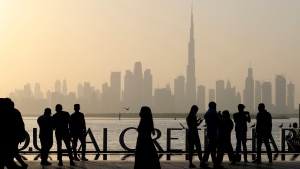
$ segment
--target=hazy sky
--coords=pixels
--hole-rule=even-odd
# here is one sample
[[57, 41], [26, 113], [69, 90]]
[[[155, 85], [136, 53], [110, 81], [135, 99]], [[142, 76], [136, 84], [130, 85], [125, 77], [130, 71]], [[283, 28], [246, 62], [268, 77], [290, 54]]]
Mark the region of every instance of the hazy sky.
[[34, 83], [39, 82], [43, 92], [54, 89], [54, 82], [58, 79], [67, 79], [68, 91], [76, 91], [77, 84], [88, 81], [99, 90], [104, 82], [110, 82], [110, 71], [121, 71], [123, 89], [123, 78], [127, 69], [133, 70], [134, 62], [142, 61], [143, 70], [150, 68], [153, 75], [153, 87], [163, 87], [169, 83], [173, 86], [174, 79], [179, 75], [186, 75], [186, 71], [191, 11], [191, 4], [193, 4], [195, 31], [195, 45], [196, 73], [197, 85], [205, 85], [207, 89], [215, 87], [215, 80], [230, 80], [232, 86], [236, 86], [238, 92], [242, 92], [247, 74], [247, 68], [252, 64], [254, 80], [271, 81], [275, 89], [275, 74], [285, 74], [288, 82], [292, 81], [296, 86], [296, 103], [299, 103], [300, 83], [299, 73], [300, 69], [300, 5], [300, 0], [250, 0], [246, 1], [236, 0], [215, 0], [211, 1], [199, 0], [138, 0], [90, 0], [86, 1], [56, 0], [47, 1], [33, 0], [29, 1], [17, 0], [0, 0], [0, 41], [1, 73], [0, 96], [4, 97], [16, 88], [21, 90], [26, 83], [31, 83], [33, 91]]

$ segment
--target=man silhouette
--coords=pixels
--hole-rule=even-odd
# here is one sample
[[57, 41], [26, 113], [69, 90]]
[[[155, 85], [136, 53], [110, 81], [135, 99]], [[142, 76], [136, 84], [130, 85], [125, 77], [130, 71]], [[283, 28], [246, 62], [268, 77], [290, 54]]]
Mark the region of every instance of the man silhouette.
[[194, 104], [191, 108], [189, 115], [186, 117], [186, 121], [189, 128], [187, 137], [188, 141], [189, 157], [189, 166], [190, 168], [194, 168], [196, 167], [192, 162], [194, 147], [195, 146], [197, 151], [198, 157], [201, 162], [202, 158], [201, 146], [197, 127], [202, 123], [202, 119], [197, 119], [196, 113], [197, 115], [198, 107], [195, 105]]
[[73, 139], [72, 144], [72, 146], [74, 154], [74, 160], [79, 161], [80, 161], [77, 155], [77, 145], [78, 139], [80, 140], [82, 148], [82, 155], [81, 160], [83, 161], [87, 161], [89, 160], [85, 157], [86, 145], [86, 125], [84, 115], [83, 113], [79, 112], [80, 108], [80, 106], [79, 104], [75, 104], [74, 107], [75, 112], [71, 115], [71, 131]]
[[50, 108], [46, 108], [43, 115], [40, 116], [37, 120], [40, 130], [39, 136], [41, 144], [41, 165], [51, 165], [51, 163], [47, 161], [49, 153], [49, 152], [53, 144], [53, 127], [54, 129], [53, 123], [53, 119], [51, 115], [51, 110]]
[[62, 141], [64, 141], [66, 148], [67, 148], [71, 166], [75, 166], [75, 164], [73, 160], [72, 151], [70, 144], [70, 133], [69, 129], [70, 121], [71, 121], [70, 114], [67, 112], [61, 110], [63, 110], [62, 105], [58, 104], [57, 104], [55, 110], [56, 108], [56, 112], [53, 116], [54, 122], [55, 133], [57, 144], [57, 157], [59, 161], [58, 165], [62, 166], [63, 165], [62, 158], [62, 149], [61, 151], [62, 145]]
[[224, 167], [220, 165], [216, 157], [216, 150], [218, 134], [219, 126], [221, 123], [221, 118], [219, 114], [218, 114], [216, 110], [216, 106], [217, 106], [215, 102], [210, 102], [208, 106], [209, 106], [209, 110], [205, 113], [204, 118], [207, 126], [207, 130], [208, 144], [207, 150], [206, 148], [205, 153], [200, 164], [200, 168], [204, 168], [205, 169], [209, 168], [205, 162], [207, 162], [209, 157], [209, 154], [211, 154], [211, 157], [214, 164], [214, 168], [217, 169], [221, 169]]
[[241, 158], [240, 151], [241, 153], [241, 142], [243, 146], [244, 158], [244, 162], [248, 162], [247, 159], [247, 148], [246, 144], [247, 140], [247, 122], [250, 123], [251, 121], [251, 119], [249, 113], [244, 111], [245, 106], [243, 104], [239, 104], [238, 107], [238, 111], [240, 111], [236, 113], [235, 112], [233, 116], [235, 124], [236, 138], [237, 142], [236, 143], [236, 161], [239, 162], [240, 162]]
[[252, 161], [255, 163], [261, 163], [261, 150], [262, 142], [264, 142], [266, 148], [269, 161], [269, 163], [272, 163], [272, 158], [271, 149], [269, 143], [269, 138], [271, 137], [272, 125], [272, 117], [270, 113], [265, 110], [265, 105], [262, 103], [260, 103], [258, 107], [259, 112], [257, 114], [256, 119], [257, 123], [256, 126], [255, 135], [257, 138], [257, 156], [256, 160]]

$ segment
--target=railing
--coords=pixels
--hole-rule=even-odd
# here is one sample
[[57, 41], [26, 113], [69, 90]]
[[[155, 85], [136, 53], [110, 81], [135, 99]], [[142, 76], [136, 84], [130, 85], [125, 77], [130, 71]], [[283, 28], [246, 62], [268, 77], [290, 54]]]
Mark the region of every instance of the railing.
[[[91, 151], [90, 150], [86, 151], [86, 154], [95, 154], [95, 160], [99, 160], [100, 154], [103, 156], [103, 160], [107, 160], [107, 155], [116, 155], [114, 154], [124, 155], [124, 159], [128, 156], [134, 156], [135, 150], [127, 147], [124, 141], [124, 136], [127, 131], [133, 129], [137, 129], [133, 127], [130, 127], [123, 130], [120, 135], [119, 139], [120, 145], [125, 149], [120, 151], [113, 151], [107, 150], [107, 128], [103, 128], [103, 147], [101, 151], [97, 143], [91, 130], [89, 128], [86, 134], [90, 137], [91, 141], [86, 144], [93, 144], [95, 149]], [[185, 155], [185, 159], [188, 160], [188, 148], [187, 141], [185, 141], [185, 150], [175, 149], [171, 149], [171, 141], [179, 138], [171, 138], [171, 131], [176, 130], [185, 130], [186, 136], [189, 129], [177, 128], [167, 128], [167, 146], [165, 150], [161, 147], [157, 141], [161, 136], [161, 132], [159, 129], [155, 129], [157, 134], [156, 138], [152, 139], [154, 144], [157, 148], [160, 156], [166, 155], [166, 160], [171, 160], [171, 156], [176, 155]], [[285, 156], [288, 154], [299, 154], [300, 152], [286, 150], [285, 136], [287, 131], [294, 131], [289, 128], [282, 128], [280, 135], [280, 151], [278, 148], [276, 143], [271, 136], [270, 141], [272, 148], [272, 154], [275, 154], [275, 159], [279, 155], [281, 155], [281, 160], [285, 160]], [[40, 149], [37, 144], [37, 130], [35, 127], [33, 130], [33, 144], [35, 151], [30, 146], [28, 151], [24, 151], [29, 145], [30, 141], [30, 137], [27, 132], [26, 140], [23, 147], [20, 150], [20, 154], [37, 154], [37, 156], [33, 159], [37, 160], [40, 156]], [[256, 139], [254, 136], [255, 129], [251, 129], [251, 137], [246, 139], [251, 141], [251, 150], [247, 151], [249, 155], [252, 155], [252, 159], [254, 160], [256, 156]], [[204, 129], [204, 146], [206, 149], [208, 142], [206, 135], [206, 129]], [[79, 146], [78, 153], [81, 154], [81, 146]], [[50, 151], [50, 155], [58, 152], [56, 151]], [[63, 150], [63, 154], [67, 152], [66, 150]], [[267, 151], [262, 151], [263, 155]]]

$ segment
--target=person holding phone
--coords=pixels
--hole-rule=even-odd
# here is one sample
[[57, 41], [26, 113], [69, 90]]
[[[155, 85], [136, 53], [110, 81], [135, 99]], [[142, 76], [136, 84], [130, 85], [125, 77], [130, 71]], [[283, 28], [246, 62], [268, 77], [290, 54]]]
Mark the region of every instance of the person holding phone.
[[198, 111], [198, 107], [195, 105], [193, 105], [187, 117], [186, 116], [186, 121], [189, 128], [187, 138], [188, 142], [189, 158], [189, 166], [190, 168], [194, 168], [196, 167], [192, 162], [194, 147], [195, 146], [197, 151], [198, 157], [201, 163], [202, 159], [202, 156], [201, 145], [198, 132], [198, 128], [197, 127], [202, 123], [203, 119], [199, 118], [198, 120], [196, 115]]

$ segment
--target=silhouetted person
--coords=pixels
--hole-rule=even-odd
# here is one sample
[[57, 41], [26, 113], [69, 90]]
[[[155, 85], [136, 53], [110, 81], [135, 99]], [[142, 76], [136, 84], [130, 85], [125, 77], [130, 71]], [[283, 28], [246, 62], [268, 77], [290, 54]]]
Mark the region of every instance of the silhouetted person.
[[141, 117], [139, 125], [137, 129], [138, 133], [137, 144], [136, 142], [135, 160], [134, 169], [161, 169], [161, 168], [157, 152], [152, 140], [151, 136], [151, 132], [154, 136], [156, 134], [155, 133], [152, 115], [151, 110], [149, 107], [142, 107], [139, 115]]
[[195, 145], [197, 152], [200, 162], [202, 161], [202, 157], [201, 146], [197, 127], [202, 123], [202, 119], [197, 119], [196, 113], [197, 115], [198, 107], [195, 105], [194, 104], [191, 108], [191, 109], [188, 116], [186, 117], [186, 121], [189, 128], [187, 138], [188, 142], [189, 158], [189, 166], [190, 168], [194, 168], [196, 167], [192, 162], [193, 154]]
[[222, 120], [221, 124], [219, 128], [218, 137], [218, 146], [217, 151], [218, 149], [217, 158], [220, 163], [223, 161], [224, 151], [226, 151], [228, 155], [229, 159], [229, 162], [230, 160], [231, 164], [235, 164], [236, 161], [235, 156], [231, 142], [231, 132], [233, 128], [234, 125], [231, 119], [230, 120], [230, 115], [228, 110], [226, 110], [222, 112]]
[[200, 168], [205, 168], [203, 169], [209, 168], [207, 164], [204, 162], [207, 162], [210, 154], [211, 154], [211, 157], [214, 164], [214, 168], [219, 169], [224, 167], [220, 165], [216, 157], [216, 151], [218, 134], [219, 126], [221, 123], [221, 118], [219, 114], [218, 114], [216, 110], [216, 106], [217, 106], [215, 102], [210, 102], [208, 106], [209, 106], [209, 108], [207, 112], [205, 113], [204, 117], [207, 127], [207, 129], [208, 145], [205, 151], [205, 153], [202, 159], [202, 161], [200, 165]]
[[71, 141], [69, 127], [71, 119], [70, 115], [68, 112], [62, 111], [62, 105], [58, 104], [57, 104], [55, 110], [56, 108], [56, 112], [53, 116], [54, 122], [55, 133], [57, 144], [57, 157], [59, 161], [58, 165], [62, 166], [63, 165], [62, 158], [62, 149], [61, 151], [62, 145], [62, 141], [64, 141], [66, 148], [67, 148], [71, 166], [74, 166], [75, 164], [73, 160], [72, 151], [70, 144], [70, 139]]
[[53, 144], [53, 127], [54, 129], [53, 119], [51, 115], [51, 110], [50, 108], [46, 108], [43, 115], [40, 116], [37, 120], [40, 130], [39, 135], [41, 146], [41, 165], [51, 165], [51, 163], [47, 160], [48, 158], [49, 152]]
[[236, 139], [236, 161], [239, 162], [240, 162], [241, 158], [241, 154], [240, 156], [241, 150], [241, 142], [243, 146], [244, 159], [244, 162], [248, 162], [247, 159], [247, 144], [246, 146], [247, 140], [247, 122], [250, 123], [251, 121], [250, 115], [249, 112], [245, 111], [244, 110], [245, 106], [243, 104], [239, 104], [238, 107], [239, 112], [235, 113], [234, 112], [233, 118], [235, 123]]
[[[18, 158], [19, 157], [18, 150], [18, 144], [21, 142], [25, 141], [25, 128], [23, 120], [21, 114], [18, 110], [14, 108], [14, 103], [11, 99], [7, 98], [0, 100], [1, 109], [0, 118], [0, 131], [1, 135], [0, 144], [0, 169], [4, 168], [5, 165], [8, 169], [20, 168], [24, 167], [25, 169], [28, 166], [22, 159]], [[16, 158], [21, 162], [22, 166], [22, 167], [18, 166], [14, 161], [14, 157], [18, 157]]]
[[261, 150], [262, 142], [264, 142], [266, 148], [269, 161], [269, 163], [272, 163], [272, 158], [271, 149], [269, 143], [269, 138], [271, 137], [272, 125], [272, 117], [270, 113], [265, 110], [265, 105], [262, 103], [261, 102], [258, 106], [258, 108], [259, 112], [257, 113], [256, 120], [257, 122], [256, 127], [255, 134], [257, 138], [257, 158], [253, 162], [257, 163], [261, 163]]
[[80, 106], [79, 104], [75, 104], [74, 107], [75, 112], [71, 115], [71, 131], [73, 139], [72, 144], [73, 151], [74, 155], [74, 160], [79, 161], [81, 161], [80, 160], [77, 155], [77, 145], [78, 139], [80, 140], [82, 148], [82, 155], [81, 160], [85, 161], [89, 161], [88, 160], [85, 156], [86, 146], [86, 125], [84, 115], [83, 113], [79, 112], [80, 108]]

